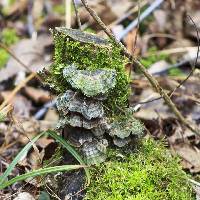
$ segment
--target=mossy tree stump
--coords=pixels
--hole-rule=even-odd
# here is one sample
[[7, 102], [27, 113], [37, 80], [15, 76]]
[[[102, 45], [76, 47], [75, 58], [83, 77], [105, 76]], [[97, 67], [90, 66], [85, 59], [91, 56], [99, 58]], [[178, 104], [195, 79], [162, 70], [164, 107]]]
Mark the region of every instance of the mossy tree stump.
[[67, 133], [67, 137], [73, 144], [81, 149], [88, 164], [97, 164], [106, 160], [106, 148], [111, 142], [120, 147], [129, 143], [131, 136], [137, 137], [142, 135], [143, 131], [143, 127], [141, 123], [133, 117], [133, 113], [128, 106], [128, 98], [130, 93], [129, 78], [125, 70], [126, 59], [121, 53], [121, 49], [115, 46], [113, 42], [99, 37], [95, 35], [76, 30], [59, 27], [52, 31], [55, 43], [55, 52], [54, 63], [45, 77], [46, 82], [59, 94], [56, 104], [61, 117], [57, 129], [63, 129]]

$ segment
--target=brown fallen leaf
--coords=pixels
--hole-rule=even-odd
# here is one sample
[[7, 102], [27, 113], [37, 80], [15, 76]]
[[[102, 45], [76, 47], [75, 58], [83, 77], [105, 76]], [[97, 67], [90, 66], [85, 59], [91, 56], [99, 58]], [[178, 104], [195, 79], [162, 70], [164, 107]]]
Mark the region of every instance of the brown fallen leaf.
[[[25, 9], [27, 8], [28, 0], [17, 0], [19, 1], [15, 1], [13, 5], [10, 5], [7, 3], [8, 1], [4, 1], [0, 2], [2, 5], [2, 6], [6, 8], [6, 13], [5, 13], [7, 16], [16, 15], [22, 14]], [[4, 2], [6, 2], [8, 5], [4, 5]]]
[[[30, 70], [36, 72], [44, 67], [46, 67], [51, 63], [51, 59], [50, 52], [46, 53], [46, 48], [52, 44], [52, 37], [49, 36], [51, 35], [44, 34], [40, 34], [36, 40], [30, 39], [24, 39], [20, 40], [17, 44], [13, 46], [12, 50], [13, 54], [27, 66], [28, 66]], [[0, 82], [6, 80], [11, 77], [15, 75], [20, 71], [25, 71], [27, 70], [20, 65], [13, 57], [10, 57], [6, 66], [6, 67], [0, 70]]]
[[44, 137], [43, 137], [39, 139], [38, 140], [36, 143], [36, 145], [44, 149], [45, 148], [51, 143], [55, 141], [54, 140], [50, 138]]
[[[199, 9], [195, 10], [192, 10], [192, 13], [190, 14], [192, 19], [193, 19], [194, 23], [190, 20], [189, 19], [187, 16], [186, 14], [184, 21], [185, 23], [185, 28], [184, 30], [186, 35], [191, 37], [195, 38], [199, 37], [197, 35], [196, 27], [197, 28], [199, 32], [200, 28], [200, 14]], [[195, 27], [194, 25], [195, 22]]]
[[171, 146], [174, 151], [182, 158], [184, 159], [184, 162], [185, 166], [183, 167], [189, 167], [190, 172], [195, 173], [200, 172], [200, 149], [197, 148], [197, 147], [189, 145], [190, 144], [183, 143], [182, 144], [174, 145]]
[[52, 124], [56, 124], [58, 122], [59, 118], [58, 112], [55, 110], [57, 109], [51, 108], [49, 109], [48, 110], [44, 118], [45, 122], [46, 121], [52, 122]]
[[133, 1], [129, 0], [107, 0], [106, 2], [109, 7], [110, 7], [111, 11], [111, 13], [112, 11], [114, 15], [115, 14], [117, 18], [121, 17], [132, 5], [133, 7]]
[[[23, 96], [19, 94], [18, 94], [16, 95], [15, 95], [13, 99], [12, 99], [10, 103], [12, 104], [14, 109], [13, 108], [13, 113], [18, 116], [25, 117], [30, 117], [30, 113], [32, 109], [32, 107], [31, 103], [28, 99]], [[4, 100], [8, 98], [12, 92], [13, 91], [4, 91], [0, 93], [0, 95]]]
[[52, 98], [52, 96], [51, 96], [49, 91], [46, 91], [42, 89], [37, 89], [33, 87], [28, 86], [27, 85], [24, 89], [25, 94], [36, 103], [45, 103], [51, 100]]

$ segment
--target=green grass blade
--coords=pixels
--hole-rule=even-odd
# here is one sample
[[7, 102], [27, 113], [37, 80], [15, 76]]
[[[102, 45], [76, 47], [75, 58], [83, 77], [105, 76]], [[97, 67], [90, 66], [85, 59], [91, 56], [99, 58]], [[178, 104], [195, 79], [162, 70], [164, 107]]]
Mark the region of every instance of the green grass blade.
[[[60, 136], [54, 131], [49, 130], [41, 133], [35, 137], [22, 149], [11, 163], [7, 169], [1, 177], [0, 175], [0, 185], [2, 185], [8, 176], [14, 168], [21, 158], [23, 158], [27, 153], [35, 142], [42, 136], [46, 134], [51, 136], [53, 138], [69, 151], [79, 162], [80, 164], [85, 166], [86, 165], [82, 158], [81, 157], [76, 150], [72, 147], [71, 147], [69, 143]], [[84, 168], [87, 178], [87, 185], [91, 184], [90, 183], [90, 174], [89, 169], [85, 168]], [[8, 182], [9, 182], [8, 180], [5, 184]], [[26, 175], [25, 173], [24, 175]], [[23, 176], [22, 174], [21, 176]], [[19, 175], [18, 177], [20, 177]]]
[[0, 185], [0, 189], [2, 189], [10, 185], [11, 185], [16, 182], [24, 180], [28, 178], [32, 178], [36, 176], [39, 176], [50, 173], [54, 173], [62, 171], [68, 171], [81, 168], [85, 166], [79, 165], [63, 165], [61, 166], [57, 166], [45, 168], [37, 169], [39, 170], [34, 170], [32, 171], [19, 176], [17, 176], [14, 178], [8, 181], [7, 181]]
[[[65, 140], [54, 131], [49, 130], [45, 132], [47, 133], [53, 138], [61, 144], [62, 144], [62, 146], [66, 148], [79, 162], [82, 165], [86, 165], [82, 158], [81, 157], [75, 149]], [[91, 184], [90, 183], [90, 173], [88, 168], [84, 168], [87, 178], [87, 185]]]
[[8, 167], [2, 176], [0, 176], [0, 185], [5, 181], [8, 176], [14, 168], [21, 158], [23, 158], [27, 153], [35, 142], [43, 135], [46, 133], [44, 132], [42, 132], [42, 133], [33, 138], [23, 149], [19, 152], [15, 158]]

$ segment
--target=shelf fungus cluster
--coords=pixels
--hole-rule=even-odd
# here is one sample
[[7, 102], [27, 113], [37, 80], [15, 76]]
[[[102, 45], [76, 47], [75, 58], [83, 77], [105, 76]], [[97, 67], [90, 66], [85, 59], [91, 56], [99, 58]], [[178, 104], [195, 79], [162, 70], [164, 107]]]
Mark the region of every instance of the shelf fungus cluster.
[[50, 68], [48, 75], [46, 79], [48, 84], [54, 88], [59, 94], [57, 98], [56, 105], [58, 111], [60, 115], [60, 119], [58, 123], [57, 128], [64, 131], [64, 134], [71, 143], [71, 144], [80, 149], [89, 165], [97, 164], [106, 160], [106, 150], [109, 144], [112, 143], [121, 148], [130, 142], [132, 136], [140, 137], [143, 133], [143, 127], [141, 123], [133, 117], [132, 113], [128, 107], [128, 96], [129, 80], [124, 68], [124, 60], [118, 48], [113, 46], [112, 42], [96, 36], [92, 34], [85, 33], [78, 30], [63, 28], [57, 28], [53, 31], [55, 43], [55, 63]]

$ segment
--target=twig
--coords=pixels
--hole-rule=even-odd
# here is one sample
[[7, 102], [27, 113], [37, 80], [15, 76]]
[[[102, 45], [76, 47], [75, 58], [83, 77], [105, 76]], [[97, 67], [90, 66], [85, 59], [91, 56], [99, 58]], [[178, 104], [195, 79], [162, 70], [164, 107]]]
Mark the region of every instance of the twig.
[[159, 51], [154, 53], [155, 52], [148, 53], [148, 52], [143, 55], [143, 57], [148, 57], [150, 55], [155, 55], [155, 54], [159, 55], [166, 54], [172, 54], [183, 53], [195, 50], [196, 50], [199, 48], [196, 46], [192, 47], [185, 47], [175, 48], [164, 50]]
[[117, 45], [121, 47], [124, 54], [125, 55], [128, 57], [135, 67], [139, 67], [138, 68], [145, 76], [149, 81], [154, 89], [163, 97], [166, 103], [171, 109], [180, 121], [187, 127], [192, 131], [199, 135], [200, 135], [200, 131], [196, 128], [193, 128], [190, 124], [183, 116], [172, 101], [171, 100], [167, 94], [162, 88], [154, 77], [150, 74], [148, 72], [144, 66], [136, 59], [131, 55], [123, 45], [122, 43], [118, 41], [112, 33], [97, 15], [95, 11], [88, 5], [87, 0], [81, 0], [84, 6], [97, 23], [101, 26], [104, 31], [115, 43]]
[[78, 11], [77, 6], [75, 0], [72, 0], [75, 12], [77, 23], [80, 30], [82, 30], [80, 17]]
[[172, 96], [174, 92], [184, 84], [193, 74], [196, 68], [197, 63], [199, 55], [200, 48], [199, 33], [198, 29], [195, 23], [190, 15], [187, 15], [188, 17], [192, 22], [196, 30], [197, 36], [197, 42], [198, 46], [196, 58], [195, 62], [192, 68], [192, 69], [188, 75], [175, 89], [171, 92], [170, 97]]
[[[156, 0], [141, 14], [140, 19], [141, 22], [144, 19], [156, 9], [164, 0]], [[127, 27], [120, 33], [118, 37], [120, 41], [121, 40], [132, 30], [132, 29], [136, 27], [138, 23], [138, 19], [136, 19], [131, 23], [130, 23], [128, 27]]]
[[23, 63], [20, 59], [16, 57], [12, 51], [2, 43], [0, 43], [0, 47], [4, 49], [5, 51], [6, 49], [6, 52], [10, 54], [17, 62], [27, 70], [32, 73], [32, 72], [28, 67], [28, 66]]
[[12, 99], [20, 89], [24, 87], [27, 82], [28, 82], [36, 76], [35, 73], [33, 73], [31, 74], [17, 86], [8, 97], [8, 98], [4, 100], [4, 101], [0, 106], [0, 110], [2, 110]]
[[[179, 84], [172, 92], [168, 93], [169, 97], [171, 98], [177, 89], [181, 87], [193, 74], [196, 68], [196, 67], [198, 60], [200, 48], [199, 32], [197, 27], [195, 23], [189, 14], [188, 17], [192, 22], [196, 30], [197, 36], [197, 42], [198, 44], [197, 49], [197, 53], [196, 57], [195, 62], [190, 72], [186, 78], [181, 81], [181, 83], [179, 83]], [[160, 99], [163, 97], [160, 97], [153, 99], [149, 101], [143, 102], [140, 104], [149, 103]], [[188, 61], [180, 61], [182, 62], [178, 63], [175, 65], [173, 66], [179, 66], [179, 65], [184, 63]]]
[[69, 28], [71, 27], [71, 1], [73, 0], [65, 0], [65, 17], [66, 27]]
[[[184, 94], [182, 94], [175, 92], [174, 91], [173, 96], [179, 96], [179, 97], [183, 95], [185, 97], [190, 100], [194, 101], [196, 103], [200, 104], [200, 100], [194, 97], [195, 96], [191, 96]], [[162, 97], [161, 97], [154, 98], [152, 99], [151, 95], [149, 98], [142, 100], [144, 101], [138, 102], [136, 102], [138, 103], [134, 105], [136, 105], [141, 104], [139, 105], [150, 103], [154, 101], [162, 99]], [[172, 92], [168, 92], [168, 95], [172, 94], [170, 93]]]
[[[126, 13], [116, 20], [109, 25], [107, 26], [111, 28], [112, 26], [113, 28], [113, 26], [118, 24], [127, 18], [134, 13], [138, 11], [139, 11], [139, 8], [140, 10], [138, 3], [137, 6], [136, 6], [129, 11], [127, 12], [129, 13]], [[142, 7], [146, 5], [147, 4], [147, 0], [145, 0], [140, 3], [140, 7]]]

